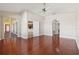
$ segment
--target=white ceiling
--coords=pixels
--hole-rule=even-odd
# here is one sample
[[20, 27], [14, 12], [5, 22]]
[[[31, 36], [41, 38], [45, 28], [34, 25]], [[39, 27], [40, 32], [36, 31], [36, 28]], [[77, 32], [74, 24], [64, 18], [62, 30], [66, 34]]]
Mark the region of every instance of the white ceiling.
[[[27, 9], [36, 13], [41, 14], [42, 13], [43, 3], [0, 3], [0, 11], [7, 11], [11, 12], [18, 13], [22, 11]], [[79, 10], [79, 4], [77, 3], [48, 3], [46, 4], [47, 10], [48, 8], [47, 14], [54, 13], [68, 12], [72, 12], [77, 11]]]

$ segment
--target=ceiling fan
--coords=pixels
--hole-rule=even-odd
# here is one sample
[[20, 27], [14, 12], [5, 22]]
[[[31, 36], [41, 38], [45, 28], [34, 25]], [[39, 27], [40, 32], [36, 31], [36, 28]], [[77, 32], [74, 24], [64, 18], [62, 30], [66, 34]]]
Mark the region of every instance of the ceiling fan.
[[47, 12], [46, 5], [46, 3], [43, 3], [43, 9], [42, 10], [44, 13]]
[[50, 10], [50, 6], [45, 3], [43, 3], [43, 7], [40, 12], [43, 16], [44, 16], [49, 13], [51, 13]]

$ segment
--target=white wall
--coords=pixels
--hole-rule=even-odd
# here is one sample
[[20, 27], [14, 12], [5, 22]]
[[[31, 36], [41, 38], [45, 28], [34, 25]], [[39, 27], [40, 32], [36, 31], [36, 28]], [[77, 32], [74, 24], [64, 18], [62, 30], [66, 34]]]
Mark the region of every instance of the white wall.
[[52, 24], [53, 20], [57, 19], [60, 23], [60, 36], [63, 37], [68, 38], [77, 39], [76, 32], [76, 17], [75, 13], [59, 13], [61, 14], [51, 15], [50, 15], [45, 18], [44, 27], [44, 35], [51, 35], [51, 37], [53, 33], [52, 30], [53, 29]]
[[40, 35], [39, 30], [39, 21], [33, 21], [33, 37], [38, 36]]
[[25, 10], [21, 15], [21, 37], [27, 39], [28, 38], [27, 35], [28, 37], [27, 26], [27, 12]]
[[53, 33], [52, 28], [53, 30], [52, 24], [54, 19], [56, 19], [56, 16], [54, 15], [48, 15], [50, 16], [46, 16], [44, 22], [44, 35], [53, 36]]
[[18, 37], [21, 37], [21, 17], [17, 19], [17, 33]]
[[44, 33], [44, 24], [43, 20], [44, 22], [44, 17], [37, 14], [30, 11], [27, 11], [27, 20], [31, 21], [35, 21], [39, 22], [39, 27], [38, 32], [39, 30], [39, 35], [43, 35]]
[[59, 19], [60, 23], [60, 37], [71, 38], [76, 39], [76, 21], [75, 14], [73, 13], [62, 13], [57, 15], [57, 19]]
[[47, 35], [52, 36], [52, 22], [47, 20], [45, 20], [44, 25], [44, 35]]
[[76, 41], [79, 49], [79, 12], [76, 12], [75, 16], [76, 14], [76, 32], [77, 38]]
[[40, 22], [39, 20], [39, 31], [40, 35], [44, 35], [44, 19], [45, 21], [44, 17]]
[[57, 14], [57, 16], [60, 21], [60, 37], [71, 38], [76, 40], [78, 47], [79, 49], [79, 12], [74, 12], [76, 13], [65, 13]]

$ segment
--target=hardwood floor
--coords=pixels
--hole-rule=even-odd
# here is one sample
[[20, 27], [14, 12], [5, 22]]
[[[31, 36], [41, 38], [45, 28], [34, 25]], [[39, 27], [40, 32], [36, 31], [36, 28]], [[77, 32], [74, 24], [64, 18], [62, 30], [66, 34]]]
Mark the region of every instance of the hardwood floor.
[[58, 39], [60, 37], [56, 36], [53, 37], [49, 36], [37, 36], [39, 37], [35, 37], [26, 39], [19, 38], [13, 39], [6, 39], [0, 40], [0, 54], [3, 55], [77, 55], [78, 54], [78, 50], [77, 45], [75, 40], [71, 39], [62, 38]]

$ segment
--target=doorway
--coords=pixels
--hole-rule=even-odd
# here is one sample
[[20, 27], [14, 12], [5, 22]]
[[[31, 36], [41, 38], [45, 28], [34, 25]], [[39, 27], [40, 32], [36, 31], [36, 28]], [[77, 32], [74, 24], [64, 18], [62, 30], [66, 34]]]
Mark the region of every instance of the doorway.
[[10, 24], [5, 24], [4, 28], [5, 26], [4, 33], [5, 31], [4, 38], [10, 38]]

